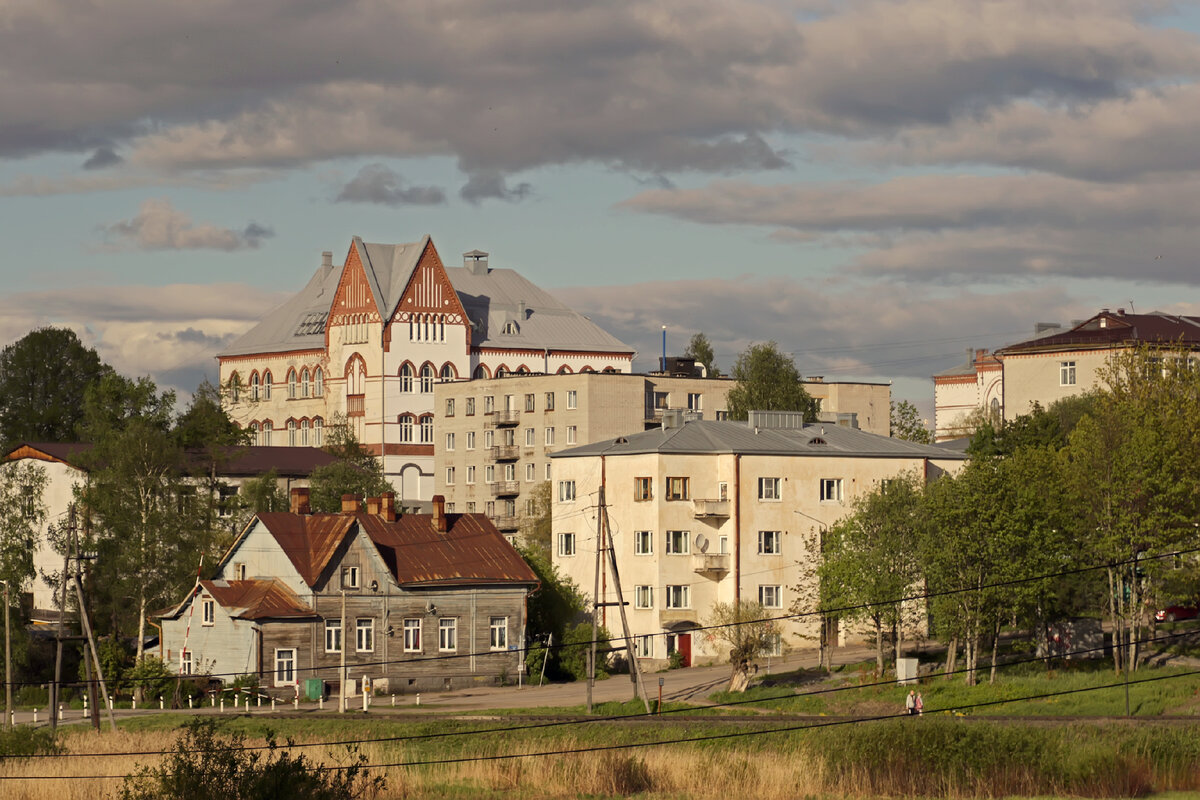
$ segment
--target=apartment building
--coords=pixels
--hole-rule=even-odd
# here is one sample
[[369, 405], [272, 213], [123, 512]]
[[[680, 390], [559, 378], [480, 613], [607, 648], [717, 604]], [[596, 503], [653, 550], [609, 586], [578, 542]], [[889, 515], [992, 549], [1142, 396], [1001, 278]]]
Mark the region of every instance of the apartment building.
[[[724, 658], [720, 643], [696, 630], [710, 623], [713, 604], [757, 600], [772, 615], [785, 616], [800, 594], [817, 591], [810, 571], [819, 553], [820, 533], [851, 511], [853, 500], [891, 478], [914, 471], [927, 480], [960, 469], [966, 455], [829, 423], [803, 424], [798, 413], [753, 411], [748, 422], [692, 420], [685, 414], [668, 414], [661, 428], [635, 432], [554, 453], [552, 524], [554, 565], [584, 589], [594, 586], [598, 501], [603, 487], [613, 544], [637, 654], [651, 668], [662, 665], [678, 650], [685, 665]], [[797, 634], [817, 639], [817, 620], [805, 618], [785, 622], [778, 648], [800, 644]], [[602, 583], [601, 602], [616, 603], [615, 587]], [[620, 623], [611, 616], [605, 621], [610, 630]]]
[[[435, 385], [435, 490], [455, 512], [487, 514], [500, 530], [513, 537], [524, 521], [535, 514], [533, 489], [552, 478], [551, 455], [560, 450], [662, 425], [664, 414], [687, 410], [693, 418], [715, 421], [727, 418], [727, 393], [737, 382], [727, 378], [705, 378], [674, 375], [594, 373], [549, 375], [511, 375], [496, 379]], [[885, 384], [808, 382], [806, 388], [821, 401], [822, 417], [852, 425], [864, 419], [877, 426], [881, 420], [885, 434], [891, 387]]]

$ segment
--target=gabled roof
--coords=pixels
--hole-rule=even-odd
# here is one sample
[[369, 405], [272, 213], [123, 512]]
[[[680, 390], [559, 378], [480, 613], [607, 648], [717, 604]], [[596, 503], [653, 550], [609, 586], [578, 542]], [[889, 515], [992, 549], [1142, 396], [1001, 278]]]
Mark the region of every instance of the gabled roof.
[[552, 453], [552, 458], [628, 455], [653, 453], [668, 454], [718, 454], [769, 455], [818, 457], [916, 458], [957, 459], [965, 456], [928, 445], [882, 436], [857, 429], [830, 424], [808, 424], [796, 429], [752, 427], [748, 422], [694, 420], [676, 427], [652, 429]]
[[258, 578], [246, 580], [200, 580], [197, 588], [181, 603], [159, 616], [163, 618], [176, 618], [184, 611], [200, 589], [210, 594], [219, 605], [233, 618], [246, 620], [312, 618], [317, 616], [314, 610], [302, 601], [286, 584], [279, 580]]
[[1174, 344], [1189, 348], [1200, 347], [1200, 317], [1171, 315], [1158, 312], [1136, 314], [1105, 310], [1066, 331], [1023, 341], [996, 350], [998, 356], [1056, 351], [1124, 347], [1145, 343], [1169, 345]]
[[[219, 465], [219, 477], [244, 477], [261, 475], [273, 469], [282, 477], [307, 477], [317, 467], [335, 463], [337, 459], [317, 447], [246, 446], [226, 448], [226, 460]], [[15, 447], [6, 454], [3, 460], [15, 460], [23, 458], [60, 462], [82, 470], [79, 456], [90, 449], [91, 443], [60, 443], [26, 442]], [[200, 450], [189, 450], [186, 454], [186, 466], [203, 466], [208, 464], [207, 455]]]
[[23, 442], [17, 445], [5, 455], [4, 460], [15, 460], [25, 458], [32, 458], [38, 460], [58, 462], [78, 468], [78, 455], [90, 449], [90, 443]]
[[[316, 585], [338, 549], [351, 533], [354, 522], [354, 516], [335, 514], [295, 514], [287, 512], [264, 512], [258, 514], [257, 518], [273, 536], [307, 585], [311, 587]], [[232, 550], [224, 560], [228, 560]]]
[[376, 303], [381, 319], [389, 320], [394, 313], [426, 247], [431, 243], [431, 236], [425, 235], [420, 241], [413, 243], [391, 244], [364, 243], [360, 237], [354, 236], [353, 242]]

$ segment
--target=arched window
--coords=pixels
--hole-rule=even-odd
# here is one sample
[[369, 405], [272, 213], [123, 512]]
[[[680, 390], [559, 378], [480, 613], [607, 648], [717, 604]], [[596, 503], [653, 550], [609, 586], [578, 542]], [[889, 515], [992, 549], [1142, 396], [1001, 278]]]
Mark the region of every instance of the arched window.
[[309, 446], [310, 440], [309, 433], [310, 427], [310, 423], [308, 419], [302, 419], [300, 422], [300, 438], [299, 442], [300, 446]]
[[603, 368], [603, 373], [607, 373], [610, 374], [615, 373], [618, 371], [616, 369], [610, 366]]
[[317, 417], [312, 421], [313, 433], [313, 437], [312, 442], [315, 447], [322, 447], [323, 427], [323, 421], [321, 417]]
[[322, 369], [317, 367], [314, 374], [313, 397], [321, 397], [323, 394], [323, 373]]
[[400, 431], [400, 443], [411, 443], [413, 440], [413, 417], [410, 415], [400, 415], [399, 419]]
[[260, 376], [256, 371], [251, 373], [250, 384], [250, 397], [251, 401], [258, 401], [260, 398]]
[[448, 362], [442, 366], [440, 376], [443, 381], [450, 381], [456, 379], [456, 371], [451, 363]]
[[298, 384], [296, 371], [293, 369], [289, 369], [287, 375], [287, 383], [288, 399], [296, 399], [298, 396]]
[[250, 423], [249, 428], [251, 435], [251, 441], [256, 445], [261, 445], [260, 432], [260, 425], [255, 421]]
[[421, 369], [420, 378], [420, 391], [423, 393], [429, 393], [433, 391], [435, 375], [435, 370], [431, 364], [426, 363]]
[[529, 373], [528, 367], [523, 364], [516, 369], [516, 374], [524, 375]]
[[287, 443], [289, 447], [295, 447], [297, 444], [297, 427], [296, 420], [290, 418], [287, 422]]
[[231, 375], [228, 383], [231, 402], [235, 403], [239, 402], [240, 378], [237, 372], [235, 370]]
[[302, 371], [300, 380], [301, 384], [301, 397], [306, 398], [310, 397], [310, 375], [308, 369], [304, 368]]
[[505, 377], [508, 373], [508, 369], [502, 365], [497, 367], [494, 374], [494, 377], [499, 378]]
[[420, 443], [425, 444], [432, 444], [433, 440], [433, 415], [425, 415], [420, 418]]
[[262, 399], [267, 400], [271, 399], [272, 376], [270, 371], [266, 370], [263, 374], [262, 383]]
[[267, 420], [262, 423], [261, 434], [262, 432], [261, 443], [264, 446], [272, 446], [272, 442], [273, 424], [271, 420]]
[[490, 377], [487, 369], [484, 364], [480, 364], [474, 369], [473, 376], [475, 380], [487, 379]]
[[586, 366], [581, 369], [580, 373], [594, 373], [595, 371], [594, 369], [589, 366]]
[[557, 370], [557, 374], [571, 374], [572, 372], [571, 368], [567, 365], [563, 365]]
[[413, 390], [413, 383], [414, 371], [411, 364], [405, 363], [400, 369], [399, 375], [400, 379], [400, 391], [404, 393], [411, 393]]

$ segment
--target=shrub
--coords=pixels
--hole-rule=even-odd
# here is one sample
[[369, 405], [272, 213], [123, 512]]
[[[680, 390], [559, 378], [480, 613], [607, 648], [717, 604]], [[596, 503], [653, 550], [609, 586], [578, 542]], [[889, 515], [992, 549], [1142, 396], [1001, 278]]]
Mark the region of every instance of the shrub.
[[246, 750], [244, 734], [234, 733], [228, 736], [218, 736], [216, 722], [198, 718], [187, 723], [177, 741], [160, 766], [143, 768], [126, 778], [119, 795], [122, 800], [156, 800], [160, 798], [187, 798], [191, 800], [272, 800], [281, 796], [293, 800], [343, 800], [372, 797], [385, 787], [385, 780], [379, 776], [370, 778], [363, 755], [348, 749], [349, 764], [340, 769], [326, 769], [301, 755], [295, 755], [280, 746], [273, 734], [267, 733], [267, 750]]
[[5, 729], [0, 729], [0, 757], [23, 757], [61, 752], [61, 748], [54, 734], [48, 728], [34, 728], [29, 726], [20, 725]]
[[146, 655], [124, 675], [128, 684], [132, 689], [142, 688], [144, 697], [151, 698], [159, 697], [168, 698], [173, 695], [176, 678], [164, 662], [156, 656]]
[[[573, 680], [583, 680], [587, 678], [587, 663], [592, 637], [592, 626], [590, 622], [581, 622], [568, 629], [565, 635], [563, 646], [559, 651], [559, 665], [566, 676]], [[609, 634], [604, 628], [598, 628], [597, 661], [596, 673], [597, 679], [608, 675], [605, 667], [607, 654], [610, 649]]]

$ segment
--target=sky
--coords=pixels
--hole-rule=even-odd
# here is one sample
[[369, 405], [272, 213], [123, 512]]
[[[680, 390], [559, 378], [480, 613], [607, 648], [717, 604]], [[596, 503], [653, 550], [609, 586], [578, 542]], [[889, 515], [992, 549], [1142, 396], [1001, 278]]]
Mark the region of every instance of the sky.
[[964, 363], [967, 348], [994, 348], [1032, 336], [1035, 323], [1083, 320], [1103, 308], [1200, 314], [1193, 254], [1200, 250], [1200, 15], [1197, 4], [1131, 0], [653, 0], [565, 3], [560, 0], [222, 0], [189, 4], [144, 0], [0, 0], [0, 344], [42, 325], [69, 325], [117, 369], [187, 393], [216, 372], [215, 354], [307, 281], [328, 249], [341, 264], [355, 234], [370, 242], [409, 242], [429, 233], [447, 265], [474, 248], [490, 252], [492, 266], [515, 268], [637, 349], [636, 370], [654, 368], [666, 325], [670, 353], [681, 353], [694, 332], [706, 333], [725, 372], [750, 343], [775, 340], [806, 376], [887, 382], [932, 421], [932, 374]]

